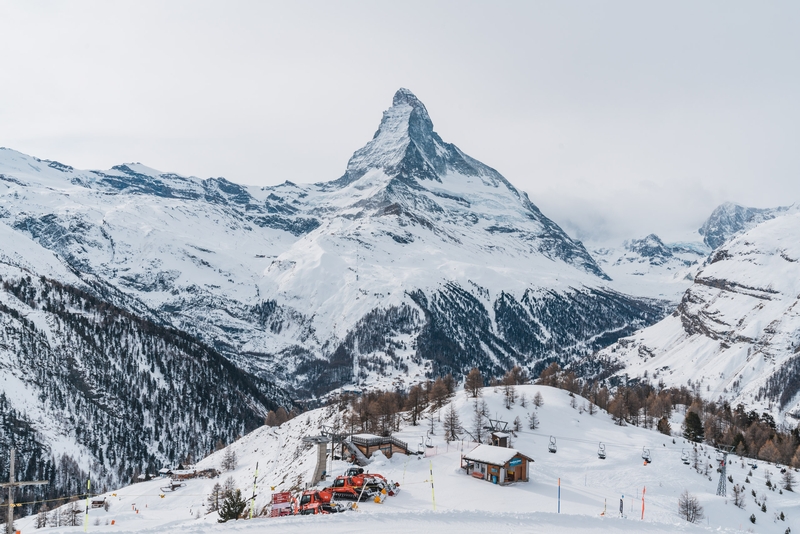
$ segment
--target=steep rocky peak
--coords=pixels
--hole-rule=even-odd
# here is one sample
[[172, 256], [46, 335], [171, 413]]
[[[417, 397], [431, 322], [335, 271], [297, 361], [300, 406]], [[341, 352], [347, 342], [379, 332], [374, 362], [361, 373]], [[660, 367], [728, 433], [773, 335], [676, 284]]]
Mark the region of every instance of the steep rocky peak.
[[456, 165], [463, 166], [460, 162], [461, 156], [455, 148], [443, 142], [433, 129], [433, 124], [425, 106], [410, 90], [401, 88], [394, 95], [391, 107], [383, 113], [381, 122], [371, 141], [355, 152], [348, 163], [346, 174], [336, 184], [345, 185], [361, 177], [370, 169], [381, 169], [391, 176], [409, 174], [417, 178], [438, 180], [437, 174], [445, 170], [448, 165], [448, 160], [460, 160]]
[[656, 234], [651, 234], [643, 238], [632, 240], [625, 245], [628, 250], [647, 258], [653, 258], [657, 257], [664, 258], [672, 256], [672, 252]]
[[738, 205], [727, 201], [716, 208], [698, 231], [704, 238], [704, 242], [713, 249], [717, 248], [737, 233], [750, 229], [764, 221], [772, 219], [788, 211], [792, 206], [769, 208], [755, 208]]

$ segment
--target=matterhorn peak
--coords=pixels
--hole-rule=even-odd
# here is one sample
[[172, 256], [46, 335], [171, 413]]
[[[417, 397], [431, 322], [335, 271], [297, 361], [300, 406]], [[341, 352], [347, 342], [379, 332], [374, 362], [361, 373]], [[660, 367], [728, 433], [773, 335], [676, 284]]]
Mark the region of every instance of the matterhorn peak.
[[413, 175], [415, 179], [426, 179], [439, 180], [438, 173], [443, 172], [450, 163], [463, 167], [462, 156], [455, 147], [444, 142], [433, 130], [433, 124], [425, 106], [409, 89], [401, 88], [394, 95], [391, 107], [384, 112], [381, 122], [372, 139], [363, 147], [354, 153], [349, 162], [344, 176], [333, 183], [338, 186], [346, 185], [358, 179], [371, 169], [380, 169], [389, 177]]

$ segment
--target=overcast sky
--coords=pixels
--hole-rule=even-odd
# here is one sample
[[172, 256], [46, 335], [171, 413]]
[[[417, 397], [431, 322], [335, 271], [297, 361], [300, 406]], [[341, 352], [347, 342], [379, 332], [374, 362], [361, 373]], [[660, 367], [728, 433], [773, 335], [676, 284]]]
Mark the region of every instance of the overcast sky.
[[800, 202], [800, 2], [465, 2], [296, 2], [163, 2], [50, 2], [26, 0], [0, 3], [0, 144], [39, 157], [94, 170], [133, 160], [166, 171], [202, 177], [223, 176], [235, 182], [262, 185], [333, 180], [342, 174], [350, 154], [371, 138], [397, 87], [408, 87], [426, 104], [438, 133], [470, 155], [497, 169], [573, 236], [627, 238], [654, 232], [674, 240], [697, 228], [716, 205], [726, 200], [762, 208]]

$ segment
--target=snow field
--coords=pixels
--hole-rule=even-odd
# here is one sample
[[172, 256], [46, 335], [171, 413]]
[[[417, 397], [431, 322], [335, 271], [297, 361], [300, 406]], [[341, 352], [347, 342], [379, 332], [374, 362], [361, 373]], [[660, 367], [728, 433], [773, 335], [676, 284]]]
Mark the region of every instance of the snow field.
[[[504, 408], [502, 391], [484, 387], [484, 398], [492, 418], [498, 417], [509, 422], [534, 410], [532, 400], [537, 391], [543, 395], [544, 405], [537, 409], [541, 427], [531, 431], [526, 427], [512, 439], [512, 447], [533, 458], [530, 482], [501, 486], [468, 477], [459, 467], [461, 454], [477, 446], [470, 442], [445, 443], [442, 426], [437, 420], [428, 457], [396, 455], [388, 460], [378, 455], [368, 469], [401, 483], [401, 491], [381, 504], [361, 503], [357, 510], [334, 516], [267, 518], [218, 524], [216, 513], [204, 515], [204, 504], [213, 485], [232, 475], [246, 497], [251, 496], [255, 463], [259, 464], [257, 511], [269, 503], [272, 486], [276, 492], [305, 484], [315, 466], [315, 450], [302, 446], [302, 436], [319, 434], [319, 425], [329, 421], [333, 414], [328, 408], [315, 409], [277, 428], [262, 427], [229, 446], [238, 457], [238, 468], [213, 480], [190, 480], [185, 487], [159, 498], [164, 481], [155, 480], [118, 489], [109, 510], [91, 510], [89, 532], [367, 532], [379, 529], [389, 532], [417, 531], [426, 532], [741, 532], [783, 533], [787, 527], [800, 531], [800, 495], [767, 491], [764, 471], [771, 470], [773, 482], [780, 480], [779, 468], [760, 462], [746, 486], [746, 507], [740, 510], [732, 504], [728, 482], [728, 498], [715, 496], [718, 479], [713, 450], [703, 447], [703, 458], [714, 466], [710, 470], [711, 480], [681, 462], [681, 451], [690, 449], [683, 439], [632, 426], [617, 427], [606, 413], [579, 412], [586, 401], [576, 396], [577, 408], [572, 408], [567, 391], [533, 385], [515, 388], [529, 400], [526, 409], [517, 402], [510, 411]], [[684, 488], [699, 499], [707, 516], [701, 525], [689, 525], [677, 516], [677, 500]], [[414, 448], [426, 434], [426, 420], [416, 427], [406, 425], [394, 435]], [[453, 400], [464, 427], [470, 428], [474, 403], [460, 390]], [[742, 484], [751, 469], [733, 456], [728, 469], [735, 483]], [[224, 449], [198, 462], [197, 469], [219, 467]], [[749, 491], [767, 496], [767, 513], [761, 513]], [[557, 438], [558, 452], [550, 455], [547, 450], [550, 434]], [[33, 517], [18, 521], [24, 532], [32, 532]], [[641, 457], [643, 447], [650, 448], [652, 463], [645, 466]], [[598, 442], [606, 443], [607, 460], [597, 458]], [[341, 473], [349, 464], [333, 461], [333, 474]], [[436, 508], [434, 512], [430, 484], [431, 466], [433, 471]], [[645, 520], [641, 520], [641, 493], [645, 486]], [[558, 478], [561, 482], [561, 514], [557, 514]], [[624, 518], [619, 518], [619, 498], [624, 495]], [[79, 526], [41, 531], [76, 532]], [[783, 511], [786, 521], [775, 520], [775, 514]], [[105, 526], [105, 519], [116, 519], [116, 526]], [[750, 514], [756, 514], [756, 524], [749, 523]], [[92, 524], [99, 517], [101, 525]]]

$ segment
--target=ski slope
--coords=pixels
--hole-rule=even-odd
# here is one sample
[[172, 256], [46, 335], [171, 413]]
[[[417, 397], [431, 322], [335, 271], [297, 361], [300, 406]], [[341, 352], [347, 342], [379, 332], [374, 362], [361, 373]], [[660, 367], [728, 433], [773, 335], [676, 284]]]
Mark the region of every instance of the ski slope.
[[[512, 439], [512, 447], [533, 458], [529, 482], [500, 486], [468, 477], [460, 468], [460, 456], [477, 445], [466, 441], [447, 444], [441, 423], [435, 420], [435, 432], [425, 457], [396, 455], [389, 460], [378, 455], [367, 468], [401, 483], [401, 491], [381, 504], [361, 503], [357, 510], [338, 515], [256, 519], [218, 524], [216, 513], [205, 514], [205, 503], [213, 485], [232, 475], [245, 496], [251, 496], [256, 461], [259, 467], [256, 511], [267, 506], [272, 492], [302, 487], [315, 468], [315, 450], [302, 444], [302, 436], [319, 434], [319, 425], [333, 423], [338, 414], [331, 408], [322, 408], [303, 414], [277, 428], [262, 427], [228, 446], [237, 453], [238, 468], [213, 480], [196, 478], [174, 492], [162, 492], [163, 479], [134, 484], [107, 495], [111, 504], [108, 513], [101, 508], [89, 511], [89, 532], [326, 532], [417, 531], [426, 532], [740, 532], [784, 532], [787, 527], [800, 532], [800, 495], [788, 492], [767, 491], [765, 474], [772, 471], [772, 481], [780, 480], [779, 468], [762, 462], [754, 469], [732, 456], [728, 471], [735, 483], [742, 484], [752, 469], [744, 510], [733, 506], [728, 482], [728, 498], [715, 496], [718, 480], [713, 450], [703, 447], [703, 458], [714, 466], [708, 478], [681, 462], [681, 452], [689, 447], [680, 436], [669, 437], [643, 428], [615, 425], [609, 415], [602, 411], [591, 415], [581, 409], [588, 402], [577, 396], [574, 409], [567, 391], [532, 385], [516, 387], [529, 400], [526, 409], [518, 403], [506, 410], [501, 389], [485, 388], [483, 397], [492, 416], [511, 422], [518, 416], [524, 421], [527, 414], [535, 409], [542, 426], [532, 431], [526, 427]], [[701, 525], [689, 525], [677, 516], [677, 500], [684, 488], [699, 499], [707, 516]], [[473, 401], [460, 391], [453, 400], [465, 428], [472, 424]], [[425, 421], [420, 427], [406, 426], [394, 435], [414, 446], [424, 438], [427, 427]], [[220, 466], [225, 448], [198, 462], [197, 469]], [[767, 513], [758, 509], [750, 492], [754, 489], [759, 497], [766, 495]], [[17, 521], [23, 532], [33, 532], [33, 517]], [[536, 392], [541, 392], [545, 403], [537, 410], [530, 403]], [[82, 527], [49, 528], [40, 532], [78, 532]], [[551, 434], [557, 438], [558, 453], [546, 452]], [[651, 451], [652, 463], [645, 466], [641, 458], [643, 446]], [[596, 452], [600, 441], [606, 444], [607, 460], [599, 459]], [[333, 473], [341, 473], [349, 464], [334, 460]], [[684, 415], [675, 412], [672, 425], [677, 430]], [[559, 478], [561, 485], [561, 513], [557, 514]], [[642, 494], [645, 487], [645, 517], [641, 520]], [[624, 495], [624, 516], [619, 516], [619, 500]], [[431, 469], [434, 477], [435, 511], [431, 487]], [[786, 521], [775, 520], [775, 513], [784, 512]], [[755, 513], [755, 525], [747, 519]]]

